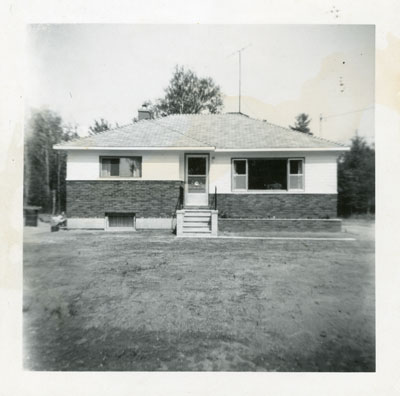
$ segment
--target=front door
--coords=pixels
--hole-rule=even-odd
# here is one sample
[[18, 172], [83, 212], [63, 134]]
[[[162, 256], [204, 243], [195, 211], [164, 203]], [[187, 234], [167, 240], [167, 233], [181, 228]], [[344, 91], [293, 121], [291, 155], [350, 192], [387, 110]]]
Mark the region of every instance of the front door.
[[208, 155], [198, 154], [191, 154], [186, 156], [185, 189], [185, 206], [208, 206]]

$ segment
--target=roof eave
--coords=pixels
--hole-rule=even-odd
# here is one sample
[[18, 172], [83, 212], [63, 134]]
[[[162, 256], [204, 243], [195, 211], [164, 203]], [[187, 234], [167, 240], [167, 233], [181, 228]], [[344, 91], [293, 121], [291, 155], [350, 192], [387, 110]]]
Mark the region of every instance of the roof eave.
[[122, 151], [134, 150], [141, 151], [139, 150], [145, 151], [149, 151], [153, 150], [158, 151], [187, 151], [191, 150], [202, 151], [215, 151], [215, 147], [201, 147], [203, 146], [198, 147], [194, 146], [176, 147], [170, 146], [172, 147], [163, 147], [141, 146], [109, 146], [111, 147], [103, 146], [96, 147], [94, 146], [72, 146], [54, 145], [52, 149], [59, 150], [95, 150], [99, 151], [99, 150]]
[[351, 147], [343, 146], [345, 147], [315, 148], [267, 148], [245, 149], [215, 149], [216, 152], [283, 152], [281, 151], [289, 152], [293, 152], [316, 151], [323, 151], [336, 152], [349, 151]]
[[306, 151], [311, 152], [338, 152], [349, 151], [351, 147], [340, 147], [318, 148], [253, 148], [249, 149], [241, 148], [223, 148], [218, 149], [214, 147], [191, 146], [179, 147], [163, 147], [141, 146], [109, 146], [111, 147], [103, 146], [96, 147], [92, 146], [69, 146], [55, 145], [52, 147], [56, 150], [77, 150], [84, 151], [82, 150], [101, 151], [105, 150], [114, 151], [128, 151], [132, 150], [141, 151], [202, 151], [229, 152], [302, 152]]

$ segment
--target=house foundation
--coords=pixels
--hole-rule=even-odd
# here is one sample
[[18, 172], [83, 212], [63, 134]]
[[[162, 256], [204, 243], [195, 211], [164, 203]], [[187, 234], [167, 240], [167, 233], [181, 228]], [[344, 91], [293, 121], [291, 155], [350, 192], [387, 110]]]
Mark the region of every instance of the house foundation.
[[269, 232], [341, 232], [342, 221], [339, 219], [228, 219], [224, 218], [219, 220], [219, 232], [223, 233], [224, 232], [238, 234], [248, 232], [268, 233]]

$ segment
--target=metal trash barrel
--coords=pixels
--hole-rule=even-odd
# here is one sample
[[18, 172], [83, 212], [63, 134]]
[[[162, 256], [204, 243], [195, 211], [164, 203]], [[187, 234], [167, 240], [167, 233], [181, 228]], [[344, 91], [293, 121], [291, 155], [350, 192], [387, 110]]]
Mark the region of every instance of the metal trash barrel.
[[42, 207], [34, 206], [26, 206], [23, 208], [24, 212], [24, 225], [27, 226], [37, 227], [38, 223], [38, 215], [41, 208]]

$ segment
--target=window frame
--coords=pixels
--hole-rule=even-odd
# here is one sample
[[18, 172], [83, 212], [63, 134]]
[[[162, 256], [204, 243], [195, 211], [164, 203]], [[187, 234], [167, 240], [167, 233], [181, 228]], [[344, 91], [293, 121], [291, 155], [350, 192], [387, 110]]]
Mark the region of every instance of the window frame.
[[[143, 169], [142, 164], [143, 166], [143, 158], [142, 156], [120, 155], [109, 156], [105, 155], [107, 156], [99, 156], [99, 178], [102, 179], [141, 179], [142, 177]], [[119, 176], [121, 175], [115, 176], [103, 176], [102, 173], [102, 164], [103, 159], [117, 159], [120, 161], [121, 157], [122, 158], [131, 158], [140, 159], [140, 176]], [[120, 174], [120, 162], [119, 163], [119, 167], [118, 169]]]
[[[293, 158], [288, 158], [287, 173], [287, 181], [288, 191], [295, 191], [293, 192], [301, 191], [305, 191], [305, 159], [300, 157], [299, 158], [295, 157]], [[302, 186], [304, 186], [300, 189], [290, 188], [290, 175], [295, 176], [302, 176]], [[292, 161], [301, 161], [302, 167], [302, 173], [300, 174], [291, 174], [290, 172], [290, 162]]]
[[[231, 190], [237, 192], [244, 192], [248, 191], [248, 162], [247, 158], [232, 158], [231, 185]], [[237, 161], [245, 161], [246, 167], [246, 175], [245, 173], [246, 179], [246, 188], [244, 189], [234, 189], [234, 178], [236, 174], [235, 173], [234, 162]]]
[[[136, 213], [132, 212], [106, 212], [105, 215], [105, 230], [108, 231], [136, 231]], [[110, 226], [110, 217], [115, 215], [120, 216], [126, 216], [131, 215], [133, 218], [133, 225], [129, 227], [127, 226]]]
[[[305, 157], [244, 157], [236, 157], [231, 159], [231, 192], [235, 192], [242, 193], [240, 192], [255, 193], [279, 193], [300, 192], [305, 191]], [[287, 189], [278, 189], [274, 190], [268, 189], [257, 189], [249, 190], [248, 185], [249, 174], [248, 161], [249, 159], [254, 160], [286, 160], [286, 165]], [[297, 160], [302, 161], [302, 167], [303, 189], [294, 189], [290, 188], [290, 161]], [[246, 189], [234, 189], [234, 177], [235, 175], [234, 162], [239, 160], [246, 161]]]

